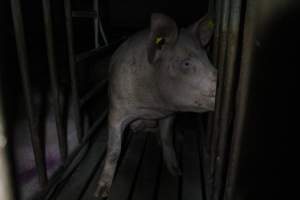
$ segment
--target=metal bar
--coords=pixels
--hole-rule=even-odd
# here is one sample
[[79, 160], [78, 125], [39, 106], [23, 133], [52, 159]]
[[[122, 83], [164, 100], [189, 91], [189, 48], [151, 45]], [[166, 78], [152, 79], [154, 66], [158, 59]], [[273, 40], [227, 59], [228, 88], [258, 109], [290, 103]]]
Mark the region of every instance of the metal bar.
[[79, 95], [77, 83], [77, 80], [76, 67], [74, 55], [73, 41], [72, 24], [71, 8], [71, 4], [70, 0], [64, 0], [65, 12], [66, 23], [67, 35], [68, 52], [69, 58], [70, 75], [72, 88], [72, 95], [74, 99], [74, 106], [76, 127], [78, 140], [81, 142], [83, 135], [82, 122], [80, 113], [82, 112], [80, 110]]
[[5, 121], [2, 101], [3, 96], [2, 91], [2, 83], [0, 79], [0, 199], [7, 200], [14, 200], [15, 198], [13, 186], [13, 180], [11, 170], [10, 170], [12, 165], [10, 163], [8, 148], [7, 139], [7, 135], [5, 127]]
[[251, 68], [252, 54], [254, 43], [255, 25], [256, 19], [257, 1], [248, 0], [247, 2], [244, 31], [243, 34], [243, 38], [242, 57], [240, 74], [237, 93], [237, 100], [235, 110], [235, 114], [233, 131], [233, 135], [231, 143], [231, 148], [225, 188], [225, 195], [224, 199], [229, 200], [233, 199], [233, 192], [235, 191], [237, 175], [238, 167], [238, 160], [240, 156], [241, 143], [242, 135], [244, 127], [245, 119], [245, 115], [247, 110], [247, 106], [249, 83], [251, 76]]
[[99, 12], [98, 14], [98, 17], [99, 21], [98, 19], [99, 25], [99, 27], [102, 38], [106, 46], [107, 45], [109, 44], [104, 30], [100, 16]]
[[98, 49], [93, 49], [89, 51], [85, 52], [82, 53], [77, 55], [76, 58], [76, 62], [80, 62], [86, 59], [99, 54], [102, 53], [109, 51], [115, 48], [123, 41], [124, 41], [125, 37], [123, 38], [122, 38], [112, 43], [107, 46], [96, 48]]
[[29, 121], [29, 125], [34, 155], [38, 176], [39, 182], [42, 187], [46, 187], [48, 180], [46, 171], [44, 154], [40, 136], [37, 127], [37, 121], [35, 118], [33, 104], [32, 105], [31, 87], [28, 70], [27, 49], [25, 39], [24, 27], [22, 17], [21, 5], [19, 0], [11, 0], [11, 5], [13, 20], [16, 39], [17, 50], [22, 81], [25, 98], [27, 112]]
[[62, 161], [65, 161], [67, 157], [67, 142], [66, 133], [63, 128], [62, 121], [62, 115], [60, 103], [59, 98], [59, 88], [58, 84], [56, 68], [56, 64], [54, 50], [54, 45], [53, 30], [51, 16], [51, 5], [49, 0], [44, 0], [42, 1], [43, 7], [44, 23], [46, 42], [47, 46], [48, 60], [50, 72], [50, 78], [52, 91], [55, 100], [54, 103], [55, 118], [59, 144], [60, 153]]
[[215, 175], [215, 163], [218, 158], [217, 155], [217, 150], [219, 139], [219, 131], [220, 117], [222, 110], [223, 97], [224, 77], [224, 65], [225, 53], [227, 48], [227, 44], [226, 40], [229, 15], [230, 2], [231, 1], [228, 0], [224, 1], [218, 2], [219, 9], [221, 9], [220, 28], [220, 37], [218, 43], [218, 57], [216, 61], [217, 61], [218, 71], [218, 82], [216, 102], [216, 106], [214, 118], [211, 142], [212, 142], [211, 146], [210, 155], [211, 158], [210, 163], [210, 174], [212, 178], [210, 184], [211, 189], [210, 190], [210, 195], [211, 195], [209, 199], [212, 199], [215, 188], [214, 187], [214, 183], [213, 183], [215, 178], [214, 173]]
[[230, 136], [229, 133], [229, 129], [232, 122], [233, 112], [233, 106], [235, 94], [235, 89], [234, 85], [236, 78], [236, 64], [237, 52], [239, 45], [239, 33], [241, 1], [239, 0], [231, 0], [230, 11], [230, 17], [228, 26], [227, 43], [227, 48], [224, 69], [224, 82], [222, 100], [222, 110], [220, 114], [219, 135], [219, 139], [217, 153], [217, 157], [215, 165], [214, 187], [215, 189], [213, 193], [214, 197], [212, 198], [215, 200], [221, 199], [220, 198], [223, 188], [224, 174], [226, 170], [225, 161], [228, 155], [224, 152], [227, 152], [229, 146], [228, 144]]
[[222, 5], [222, 1], [218, 0], [215, 0], [216, 7], [215, 16], [216, 14], [215, 21], [216, 25], [215, 28], [213, 42], [213, 59], [214, 65], [217, 65], [218, 63], [218, 54], [219, 50], [220, 30], [221, 23]]
[[90, 50], [86, 52], [81, 53], [77, 55], [76, 56], [76, 62], [80, 62], [86, 59], [87, 58], [88, 58], [97, 54], [99, 53], [97, 52], [99, 52], [105, 48], [106, 47], [98, 47], [98, 48]]
[[72, 17], [77, 18], [97, 18], [97, 12], [95, 11], [72, 11]]
[[96, 85], [89, 91], [80, 99], [80, 105], [82, 106], [86, 104], [93, 96], [99, 92], [100, 92], [101, 88], [102, 90], [103, 88], [106, 84], [109, 81], [106, 79], [101, 81]]
[[93, 124], [88, 130], [86, 135], [85, 135], [83, 140], [84, 142], [88, 140], [90, 136], [94, 133], [101, 124], [106, 117], [108, 112], [108, 110], [104, 110], [102, 114], [101, 115], [98, 120], [96, 120]]
[[95, 13], [96, 11], [96, 16], [94, 20], [94, 30], [95, 44], [95, 48], [98, 48], [99, 46], [99, 4], [98, 2], [100, 1], [96, 0], [93, 0], [93, 6]]

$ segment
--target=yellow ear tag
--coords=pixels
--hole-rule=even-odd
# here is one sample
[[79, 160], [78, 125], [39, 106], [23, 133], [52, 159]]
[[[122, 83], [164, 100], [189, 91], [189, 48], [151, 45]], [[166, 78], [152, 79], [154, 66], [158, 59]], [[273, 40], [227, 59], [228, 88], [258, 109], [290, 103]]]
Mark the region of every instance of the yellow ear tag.
[[155, 44], [160, 45], [163, 40], [163, 38], [161, 37], [157, 37], [155, 40]]
[[206, 23], [209, 23], [207, 25], [209, 29], [212, 29], [214, 26], [215, 25], [213, 21], [211, 20], [210, 20]]

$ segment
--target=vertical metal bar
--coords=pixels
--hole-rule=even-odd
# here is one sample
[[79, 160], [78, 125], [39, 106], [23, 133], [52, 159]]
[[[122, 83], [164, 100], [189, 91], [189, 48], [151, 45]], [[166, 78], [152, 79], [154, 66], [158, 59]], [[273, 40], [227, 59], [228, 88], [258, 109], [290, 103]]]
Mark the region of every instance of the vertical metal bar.
[[219, 22], [220, 30], [220, 34], [218, 42], [218, 57], [216, 61], [218, 69], [218, 83], [216, 101], [216, 106], [215, 110], [213, 131], [211, 142], [212, 142], [211, 149], [211, 154], [213, 159], [211, 161], [211, 166], [213, 171], [214, 162], [214, 159], [216, 154], [216, 150], [218, 138], [218, 132], [221, 109], [222, 100], [222, 96], [224, 81], [224, 71], [222, 62], [220, 60], [226, 57], [225, 56], [221, 54], [225, 54], [226, 47], [227, 45], [226, 41], [227, 27], [229, 11], [229, 1], [231, 0], [227, 0], [223, 1], [219, 0], [219, 5], [221, 10], [220, 10], [222, 18], [220, 18], [221, 22]]
[[28, 70], [27, 49], [25, 39], [24, 27], [22, 18], [21, 5], [19, 0], [11, 0], [11, 6], [14, 26], [18, 56], [19, 60], [24, 93], [25, 97], [26, 107], [29, 121], [29, 125], [35, 160], [40, 186], [45, 187], [48, 181], [47, 179], [47, 175], [46, 171], [44, 154], [40, 136], [37, 127], [37, 121], [35, 118], [33, 104], [32, 105], [31, 87]]
[[[98, 18], [98, 25], [100, 26], [98, 26], [103, 40], [106, 46], [109, 44], [104, 30], [101, 19], [100, 11], [99, 6], [97, 11], [99, 12], [97, 14]], [[97, 1], [99, 0], [94, 0]]]
[[[218, 72], [218, 82], [216, 102], [216, 106], [214, 118], [214, 122], [211, 143], [212, 141], [210, 153], [211, 152], [210, 158], [211, 156], [210, 165], [210, 173], [213, 178], [212, 181], [214, 181], [215, 169], [215, 162], [220, 158], [218, 157], [217, 156], [217, 147], [218, 147], [220, 132], [219, 134], [220, 117], [222, 110], [223, 99], [224, 77], [224, 67], [225, 55], [227, 47], [227, 32], [229, 17], [230, 4], [230, 0], [226, 0], [224, 1], [218, 2], [223, 4], [219, 5], [222, 11], [221, 10], [220, 25], [220, 37], [218, 43], [218, 56], [217, 60]], [[211, 186], [211, 191], [210, 195], [213, 195], [215, 189], [214, 187], [214, 183], [212, 183]], [[212, 196], [209, 198], [212, 199]]]
[[215, 130], [214, 132], [215, 121], [217, 121], [217, 116], [218, 118], [217, 111], [218, 113], [220, 109], [221, 97], [222, 75], [221, 77], [222, 72], [220, 68], [217, 66], [218, 62], [218, 56], [220, 45], [220, 36], [221, 18], [223, 1], [219, 0], [216, 0], [216, 28], [214, 36], [214, 40], [213, 57], [213, 62], [215, 66], [219, 68], [218, 70], [218, 74], [217, 91], [216, 102], [215, 111], [213, 116], [211, 116], [211, 124], [212, 124], [210, 128], [211, 133], [210, 134], [210, 139], [209, 139], [211, 142], [209, 153], [212, 154], [213, 150], [213, 141], [215, 137]]
[[233, 135], [231, 145], [229, 164], [227, 174], [226, 184], [225, 189], [225, 195], [224, 199], [229, 200], [233, 199], [233, 193], [235, 189], [237, 176], [238, 162], [239, 156], [240, 158], [241, 141], [244, 125], [247, 106], [248, 93], [249, 85], [249, 81], [251, 77], [251, 66], [252, 54], [254, 43], [255, 25], [256, 19], [257, 1], [252, 0], [248, 0], [247, 2], [243, 40], [242, 55], [241, 67], [237, 94], [236, 111], [234, 120]]
[[9, 161], [7, 142], [7, 134], [5, 128], [5, 123], [2, 100], [3, 94], [2, 95], [1, 79], [0, 81], [0, 199], [7, 200], [14, 200], [15, 198], [12, 180], [12, 176], [10, 168], [11, 166]]
[[215, 19], [216, 23], [213, 41], [213, 59], [214, 65], [217, 65], [218, 57], [219, 42], [220, 36], [221, 17], [222, 11], [222, 1], [218, 0], [214, 0], [216, 1], [215, 4], [216, 5], [215, 8], [216, 9], [215, 14], [216, 15]]
[[232, 119], [234, 98], [235, 94], [234, 85], [236, 78], [235, 74], [236, 70], [236, 61], [238, 46], [240, 18], [241, 0], [231, 0], [230, 11], [230, 17], [228, 26], [227, 41], [227, 48], [224, 69], [224, 76], [223, 83], [224, 81], [222, 100], [222, 110], [220, 114], [218, 147], [217, 152], [217, 157], [215, 165], [215, 170], [214, 181], [215, 189], [213, 193], [214, 195], [213, 199], [216, 200], [220, 199], [223, 187], [224, 174], [226, 169], [225, 165], [226, 153], [228, 149], [229, 145], [228, 144], [230, 135], [229, 134], [229, 130]]
[[60, 153], [62, 161], [65, 161], [67, 157], [67, 144], [66, 133], [63, 128], [62, 121], [62, 112], [60, 103], [59, 92], [58, 80], [57, 79], [56, 64], [54, 50], [54, 43], [53, 32], [51, 16], [51, 6], [49, 0], [44, 0], [42, 1], [43, 5], [43, 11], [44, 19], [45, 33], [47, 48], [50, 73], [52, 92], [54, 96], [54, 108], [55, 114], [56, 126], [58, 137]]
[[95, 48], [98, 48], [99, 46], [99, 16], [100, 18], [99, 13], [99, 4], [98, 2], [100, 1], [96, 0], [93, 0], [93, 7], [95, 12], [96, 10], [97, 16], [96, 18], [95, 16], [94, 23], [94, 30], [95, 36], [94, 34], [95, 38]]
[[64, 0], [65, 12], [66, 23], [67, 35], [68, 52], [69, 58], [70, 75], [71, 79], [72, 89], [72, 93], [74, 100], [74, 110], [77, 133], [77, 136], [80, 143], [82, 141], [83, 133], [80, 107], [79, 99], [79, 95], [77, 83], [76, 65], [75, 61], [73, 43], [73, 38], [72, 21], [71, 8], [71, 4], [70, 0]]

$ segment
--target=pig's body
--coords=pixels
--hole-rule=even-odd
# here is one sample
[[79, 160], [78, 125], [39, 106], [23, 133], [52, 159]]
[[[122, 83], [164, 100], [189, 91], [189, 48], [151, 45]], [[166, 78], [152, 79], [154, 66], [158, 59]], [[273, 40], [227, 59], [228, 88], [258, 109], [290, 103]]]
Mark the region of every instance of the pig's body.
[[125, 128], [130, 124], [137, 129], [155, 125], [152, 123], [158, 120], [165, 163], [172, 174], [180, 174], [173, 146], [172, 126], [174, 113], [182, 111], [197, 112], [202, 112], [214, 110], [214, 103], [216, 87], [216, 70], [210, 63], [202, 46], [201, 42], [207, 43], [211, 35], [209, 32], [198, 40], [198, 31], [207, 31], [202, 26], [203, 20], [198, 22], [189, 29], [178, 31], [175, 22], [167, 16], [157, 14], [153, 14], [150, 29], [142, 31], [136, 34], [129, 39], [116, 51], [111, 60], [109, 75], [109, 111], [108, 126], [109, 134], [106, 159], [105, 164], [96, 193], [96, 195], [107, 196], [109, 192], [121, 149], [122, 136]]
[[155, 76], [156, 70], [147, 62], [147, 51], [146, 53], [147, 36], [150, 32], [146, 30], [138, 33], [125, 42], [115, 53], [112, 58], [110, 67], [109, 76], [110, 83], [109, 87], [110, 103], [110, 110], [117, 110], [118, 114], [124, 113], [131, 113], [128, 117], [132, 119], [159, 119], [171, 114], [172, 110], [168, 110], [167, 106], [159, 96], [159, 89], [156, 85]]

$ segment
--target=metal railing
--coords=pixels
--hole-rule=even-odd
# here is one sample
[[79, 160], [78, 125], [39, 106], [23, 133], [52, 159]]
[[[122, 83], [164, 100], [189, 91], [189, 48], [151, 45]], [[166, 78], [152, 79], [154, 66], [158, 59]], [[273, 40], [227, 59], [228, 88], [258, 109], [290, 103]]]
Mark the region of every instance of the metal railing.
[[[90, 12], [71, 12], [71, 4], [70, 0], [64, 0], [67, 35], [67, 40], [69, 64], [69, 71], [71, 79], [71, 86], [74, 105], [76, 130], [79, 143], [77, 148], [81, 148], [102, 123], [108, 111], [105, 111], [101, 117], [92, 124], [90, 126], [87, 130], [83, 130], [82, 119], [82, 107], [85, 104], [106, 86], [107, 80], [104, 80], [92, 88], [81, 97], [79, 95], [77, 76], [76, 63], [89, 58], [102, 52], [99, 45], [99, 30], [104, 38], [105, 44], [110, 48], [115, 45], [109, 46], [99, 18], [98, 1], [94, 0], [94, 6], [95, 10]], [[45, 162], [44, 146], [41, 140], [41, 135], [37, 128], [38, 122], [36, 111], [33, 105], [33, 97], [30, 73], [29, 72], [29, 64], [27, 52], [28, 48], [27, 47], [24, 23], [23, 18], [21, 0], [11, 0], [11, 8], [14, 27], [19, 64], [22, 80], [23, 90], [25, 98], [26, 108], [29, 123], [29, 127], [37, 172], [39, 183], [42, 189], [49, 187], [49, 178], [47, 175], [47, 168]], [[63, 163], [61, 167], [65, 167], [74, 156], [69, 154], [67, 146], [67, 133], [62, 124], [63, 119], [62, 110], [62, 106], [59, 100], [59, 89], [57, 67], [55, 53], [55, 45], [54, 41], [51, 2], [50, 0], [43, 0], [42, 3], [43, 10], [44, 28], [46, 43], [51, 89], [54, 96], [54, 109], [56, 125], [56, 130], [58, 135], [59, 149], [61, 159]], [[77, 60], [74, 54], [72, 24], [72, 17], [90, 17], [95, 20], [94, 24], [95, 38], [95, 49], [93, 53], [87, 53], [84, 55], [79, 55]]]

